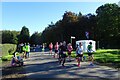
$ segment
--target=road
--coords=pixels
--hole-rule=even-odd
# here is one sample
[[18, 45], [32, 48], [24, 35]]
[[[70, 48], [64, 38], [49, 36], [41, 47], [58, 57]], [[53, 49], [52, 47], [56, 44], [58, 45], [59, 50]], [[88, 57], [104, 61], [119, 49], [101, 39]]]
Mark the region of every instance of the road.
[[82, 78], [80, 79], [84, 80], [85, 77], [85, 80], [86, 80], [86, 78], [90, 80], [104, 80], [108, 79], [119, 80], [119, 71], [113, 68], [109, 68], [111, 67], [97, 65], [93, 66], [87, 66], [90, 64], [87, 62], [83, 62], [81, 63], [81, 67], [77, 67], [77, 63], [74, 58], [73, 60], [72, 58], [72, 62], [70, 62], [66, 61], [64, 69], [59, 63], [58, 65], [58, 60], [52, 57], [52, 55], [50, 55], [46, 52], [47, 53], [37, 52], [32, 52], [31, 54], [30, 52], [30, 57], [29, 59], [25, 59], [25, 69], [27, 78]]

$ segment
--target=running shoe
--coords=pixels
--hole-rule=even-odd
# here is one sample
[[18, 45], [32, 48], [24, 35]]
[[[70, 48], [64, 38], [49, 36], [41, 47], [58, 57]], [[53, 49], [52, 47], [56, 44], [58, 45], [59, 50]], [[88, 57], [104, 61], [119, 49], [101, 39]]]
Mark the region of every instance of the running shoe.
[[92, 63], [88, 66], [94, 66], [94, 64]]
[[80, 67], [80, 64], [76, 65], [79, 67]]

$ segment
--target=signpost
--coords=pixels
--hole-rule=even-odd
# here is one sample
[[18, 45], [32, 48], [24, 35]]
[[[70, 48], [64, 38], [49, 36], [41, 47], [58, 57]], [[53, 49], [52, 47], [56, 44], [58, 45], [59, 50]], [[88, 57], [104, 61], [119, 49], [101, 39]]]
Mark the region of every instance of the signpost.
[[76, 39], [75, 38], [74, 36], [71, 36], [71, 45], [72, 43], [72, 39]]

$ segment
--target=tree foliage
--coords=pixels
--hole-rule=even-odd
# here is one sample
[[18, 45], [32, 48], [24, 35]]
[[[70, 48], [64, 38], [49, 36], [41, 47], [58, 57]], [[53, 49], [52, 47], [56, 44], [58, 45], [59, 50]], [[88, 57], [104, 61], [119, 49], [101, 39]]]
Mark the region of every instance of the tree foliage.
[[80, 11], [79, 14], [77, 14], [73, 12], [69, 11], [65, 11], [65, 12], [62, 19], [53, 24], [52, 22], [42, 33], [41, 36], [41, 42], [45, 42], [49, 43], [52, 42], [54, 43], [58, 41], [64, 41], [64, 39], [67, 43], [70, 42], [70, 38], [71, 36], [75, 36], [77, 38], [74, 40], [80, 40], [85, 39], [83, 40], [87, 39], [85, 35], [85, 32], [88, 31], [89, 33], [89, 39], [95, 40], [97, 44], [98, 40], [99, 42], [100, 48], [104, 47], [105, 48], [120, 48], [120, 46], [116, 44], [120, 43], [117, 41], [120, 41], [120, 7], [116, 4], [105, 4], [97, 8], [96, 13], [96, 15], [90, 13], [86, 15], [82, 15]]
[[25, 43], [29, 42], [30, 36], [29, 29], [25, 26], [23, 26], [19, 36], [18, 37], [18, 42], [21, 43]]
[[[85, 15], [80, 14], [82, 13], [76, 14], [70, 11], [66, 11], [63, 16], [62, 20], [57, 21], [55, 24], [52, 24], [48, 25], [48, 26], [43, 32], [41, 36], [41, 37], [43, 41], [44, 42], [48, 42], [48, 43], [52, 42], [54, 43], [58, 41], [60, 42], [61, 41], [66, 41], [67, 43], [70, 42], [70, 38], [71, 36], [75, 36], [76, 38], [76, 40], [85, 39], [86, 39], [85, 35], [85, 31], [89, 31], [91, 34], [91, 35], [90, 39], [94, 39], [94, 35], [93, 34], [95, 33], [93, 29], [96, 27], [96, 19], [95, 15], [91, 14]], [[73, 41], [74, 44], [73, 44], [75, 47], [75, 42]]]
[[12, 31], [8, 30], [4, 30], [0, 32], [2, 32], [2, 43], [5, 44], [3, 43], [8, 43], [17, 44], [18, 43], [18, 39], [17, 36], [19, 35], [19, 31]]
[[117, 48], [115, 47], [119, 47], [116, 45], [120, 42], [117, 41], [120, 41], [120, 7], [118, 5], [114, 4], [106, 4], [101, 6], [96, 10], [97, 16], [96, 15], [97, 19], [98, 31], [99, 33], [98, 32], [99, 36], [99, 39], [102, 43], [103, 47], [105, 44], [108, 49], [110, 46]]
[[31, 45], [35, 45], [40, 44], [40, 39], [41, 33], [36, 32], [32, 34], [30, 38], [30, 43]]

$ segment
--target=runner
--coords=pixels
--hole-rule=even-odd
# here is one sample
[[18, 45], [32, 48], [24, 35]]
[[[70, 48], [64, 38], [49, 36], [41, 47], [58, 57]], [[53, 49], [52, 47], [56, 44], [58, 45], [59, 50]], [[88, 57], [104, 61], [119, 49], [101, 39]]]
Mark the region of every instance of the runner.
[[61, 62], [61, 54], [62, 50], [61, 52], [61, 46], [64, 44], [61, 42], [60, 42], [59, 47], [58, 51], [59, 49], [58, 54], [58, 60], [61, 65], [60, 60]]
[[80, 67], [80, 61], [82, 61], [83, 53], [83, 47], [81, 42], [80, 41], [79, 45], [76, 50], [77, 54], [76, 58], [77, 56], [78, 67]]
[[52, 56], [52, 52], [53, 46], [52, 41], [49, 45], [49, 48], [50, 52], [49, 52]]
[[90, 61], [90, 65], [93, 66], [93, 53], [91, 53], [95, 51], [92, 50], [92, 42], [90, 42], [87, 48], [88, 54], [88, 61]]
[[71, 63], [71, 53], [73, 49], [71, 43], [69, 43], [67, 47], [68, 55], [69, 60]]
[[60, 62], [59, 60], [60, 64], [61, 64], [62, 61], [62, 65], [64, 68], [65, 64], [64, 66], [66, 59], [67, 56], [66, 53], [67, 46], [66, 48], [66, 44], [65, 40], [59, 48], [60, 48], [60, 60], [59, 58]]
[[58, 52], [59, 46], [57, 41], [55, 47], [54, 45], [55, 51], [54, 58], [57, 56], [58, 59]]

